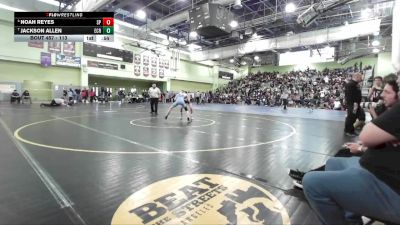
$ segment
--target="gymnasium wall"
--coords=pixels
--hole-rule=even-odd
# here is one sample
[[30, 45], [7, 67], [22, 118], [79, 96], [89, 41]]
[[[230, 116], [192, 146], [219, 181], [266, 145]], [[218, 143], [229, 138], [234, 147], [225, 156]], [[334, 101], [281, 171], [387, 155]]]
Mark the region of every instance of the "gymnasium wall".
[[23, 82], [24, 80], [37, 81], [47, 81], [56, 84], [74, 85], [78, 85], [80, 81], [80, 70], [76, 69], [67, 68], [59, 67], [54, 67], [44, 68], [38, 64], [9, 61], [0, 60], [0, 82], [5, 82], [9, 81], [16, 82]]
[[377, 64], [378, 66], [375, 74], [381, 76], [385, 76], [391, 73], [395, 73], [396, 72], [392, 64], [392, 56], [391, 52], [380, 53], [379, 55]]
[[177, 80], [171, 80], [171, 91], [179, 91], [183, 90], [188, 91], [207, 91], [212, 90], [213, 86], [213, 84], [209, 83], [205, 83], [189, 81]]
[[275, 72], [283, 73], [291, 71], [294, 69], [294, 66], [288, 65], [290, 66], [279, 66], [267, 65], [265, 66], [256, 67], [252, 68], [249, 68], [249, 72], [252, 73], [257, 73], [258, 71], [263, 72], [272, 72], [277, 71]]
[[[136, 88], [140, 94], [143, 90], [148, 90], [150, 87], [154, 82], [150, 81], [137, 80], [127, 79], [119, 79], [102, 77], [94, 76], [89, 76], [89, 85], [92, 86], [96, 85], [98, 86], [102, 86], [114, 88], [126, 88], [124, 89], [129, 90], [132, 88]], [[163, 90], [165, 85], [163, 84], [166, 82], [156, 82], [157, 86], [162, 90]]]
[[[0, 39], [0, 82], [12, 82], [35, 81], [40, 81], [51, 82], [55, 84], [68, 84], [76, 85], [80, 84], [80, 69], [74, 68], [53, 66], [46, 68], [40, 66], [40, 56], [41, 52], [47, 52], [48, 47], [47, 42], [43, 43], [43, 48], [37, 48], [29, 47], [27, 42], [14, 42], [13, 29], [13, 23], [9, 21], [13, 14], [5, 13], [0, 14], [0, 28], [1, 32]], [[76, 54], [81, 55], [81, 47], [80, 43], [77, 43], [76, 48]], [[52, 63], [55, 64], [55, 56], [53, 53], [52, 58]]]
[[212, 66], [207, 66], [192, 62], [185, 60], [180, 60], [179, 70], [172, 75], [174, 79], [184, 80], [191, 81], [209, 83], [213, 83], [213, 80], [215, 75]]
[[255, 67], [250, 69], [250, 73], [257, 73], [258, 71], [263, 72], [271, 72], [276, 71], [282, 73], [291, 71], [296, 70], [304, 70], [307, 66], [311, 69], [315, 69], [320, 71], [326, 68], [330, 69], [337, 68], [345, 68], [350, 67], [355, 65], [353, 64], [362, 62], [363, 66], [369, 65], [374, 66], [375, 64], [375, 74], [384, 76], [395, 71], [391, 65], [391, 52], [384, 52], [386, 53], [381, 53], [376, 56], [378, 57], [372, 56], [364, 57], [356, 59], [351, 60], [343, 65], [336, 62], [317, 63], [313, 64], [305, 65], [298, 65], [280, 66], [266, 65], [268, 66]]
[[[214, 84], [215, 75], [213, 67], [187, 61], [187, 55], [181, 54], [181, 60], [178, 71], [172, 71], [163, 79], [140, 76], [136, 77], [133, 73], [134, 69], [133, 63], [124, 63], [116, 61], [82, 56], [82, 43], [76, 43], [76, 55], [82, 57], [82, 65], [87, 65], [87, 60], [92, 60], [117, 64], [119, 65], [124, 64], [127, 68], [124, 70], [112, 70], [102, 69], [84, 66], [82, 69], [53, 66], [49, 68], [40, 68], [40, 52], [47, 52], [48, 48], [47, 42], [44, 43], [43, 48], [38, 48], [28, 47], [28, 43], [24, 42], [14, 42], [13, 32], [13, 12], [0, 9], [0, 28], [2, 35], [0, 35], [0, 66], [5, 69], [0, 70], [0, 81], [9, 81], [13, 82], [25, 80], [35, 79], [52, 82], [55, 84], [71, 84], [74, 86], [87, 86], [89, 82], [89, 74], [93, 74], [113, 79], [117, 78], [142, 80], [151, 82], [158, 81], [162, 81], [167, 82], [168, 78], [176, 77], [176, 79], [190, 81]], [[136, 53], [152, 55], [152, 53], [143, 49], [124, 44], [128, 42], [122, 38], [116, 37], [114, 43], [101, 43], [102, 45], [129, 50]], [[169, 58], [172, 53], [166, 52], [165, 57]], [[52, 63], [55, 64], [55, 53], [52, 56]], [[4, 67], [3, 65], [11, 61], [11, 65]], [[165, 89], [169, 85], [165, 85]]]
[[[0, 10], [0, 28], [2, 35], [0, 35], [0, 82], [13, 82], [34, 81], [52, 82], [54, 84], [80, 86], [87, 86], [89, 83], [89, 74], [103, 77], [108, 79], [106, 81], [112, 83], [114, 79], [119, 86], [120, 79], [131, 80], [139, 85], [146, 86], [152, 82], [164, 82], [163, 88], [167, 90], [181, 88], [183, 84], [189, 85], [183, 89], [191, 89], [195, 87], [197, 82], [200, 88], [214, 89], [229, 82], [229, 80], [218, 79], [218, 71], [225, 69], [212, 62], [206, 64], [189, 61], [187, 55], [181, 53], [181, 60], [176, 71], [171, 71], [164, 79], [156, 78], [133, 75], [134, 67], [133, 63], [123, 63], [116, 61], [104, 59], [93, 58], [82, 56], [82, 43], [76, 43], [76, 55], [82, 57], [82, 65], [86, 65], [88, 60], [92, 60], [125, 65], [127, 69], [112, 70], [93, 68], [84, 66], [80, 69], [74, 68], [53, 66], [49, 68], [44, 68], [40, 66], [40, 52], [47, 52], [47, 45], [46, 41], [42, 49], [29, 47], [27, 42], [18, 43], [14, 42], [13, 33], [13, 13], [8, 11]], [[336, 68], [353, 66], [355, 62], [363, 61], [363, 65], [376, 65], [376, 74], [381, 75], [385, 75], [393, 71], [390, 63], [391, 53], [382, 53], [375, 57], [367, 57], [353, 60], [343, 65], [334, 62], [313, 64], [307, 66], [314, 69], [321, 70], [325, 68]], [[245, 76], [250, 72], [254, 73], [258, 71], [277, 71], [281, 73], [304, 68], [305, 66], [292, 65], [279, 67], [280, 66], [265, 66], [252, 68], [248, 66], [242, 66], [236, 70], [234, 79]], [[123, 48], [136, 53], [152, 55], [151, 52], [132, 46], [126, 44], [127, 41], [120, 37], [116, 37], [114, 43], [101, 43], [104, 45], [117, 48]], [[169, 58], [172, 53], [167, 51], [164, 57]], [[52, 57], [53, 65], [55, 60], [55, 56], [53, 53]], [[136, 80], [144, 81], [141, 83]]]

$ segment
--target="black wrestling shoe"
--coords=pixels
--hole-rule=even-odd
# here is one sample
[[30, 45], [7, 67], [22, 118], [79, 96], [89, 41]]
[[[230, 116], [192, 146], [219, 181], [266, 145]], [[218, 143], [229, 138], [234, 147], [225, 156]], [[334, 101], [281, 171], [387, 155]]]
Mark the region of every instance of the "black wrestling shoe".
[[289, 172], [289, 174], [288, 175], [293, 179], [296, 181], [300, 181], [300, 184], [305, 174], [304, 172], [298, 170], [294, 170], [290, 169]]
[[165, 120], [167, 120], [168, 116], [165, 116]]

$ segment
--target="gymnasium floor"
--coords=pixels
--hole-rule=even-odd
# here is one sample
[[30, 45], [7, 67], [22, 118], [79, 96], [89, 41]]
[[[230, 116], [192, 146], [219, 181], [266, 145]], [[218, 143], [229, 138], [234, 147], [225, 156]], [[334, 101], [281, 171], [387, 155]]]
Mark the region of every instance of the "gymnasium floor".
[[[308, 170], [321, 165], [347, 140], [343, 135], [344, 116], [340, 112], [320, 110], [310, 112], [306, 109], [289, 109], [287, 113], [275, 108], [248, 106], [213, 105], [195, 106], [194, 121], [190, 124], [180, 118], [176, 108], [167, 120], [163, 119], [168, 106], [160, 103], [158, 117], [150, 115], [148, 105], [141, 104], [131, 105], [107, 104], [79, 105], [68, 108], [39, 108], [38, 104], [28, 105], [14, 105], [0, 103], [0, 192], [0, 224], [164, 224], [227, 224], [231, 223], [246, 224], [320, 224], [305, 201], [301, 191], [293, 188], [292, 181], [287, 175], [288, 168]], [[243, 201], [237, 200], [245, 190], [260, 190], [258, 198]], [[211, 199], [200, 206], [199, 197], [207, 194]], [[197, 207], [186, 208], [186, 213], [176, 213], [190, 203]], [[164, 201], [155, 199], [170, 194]], [[209, 182], [198, 183], [202, 178]], [[215, 193], [207, 193], [207, 187]], [[236, 203], [229, 208], [229, 202]], [[212, 185], [219, 182], [220, 186]]]

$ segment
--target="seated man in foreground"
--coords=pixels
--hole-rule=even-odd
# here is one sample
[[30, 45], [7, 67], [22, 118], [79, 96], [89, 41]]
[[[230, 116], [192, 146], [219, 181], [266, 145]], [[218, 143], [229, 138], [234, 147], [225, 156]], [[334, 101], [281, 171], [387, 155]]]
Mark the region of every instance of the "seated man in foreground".
[[[325, 171], [318, 171], [307, 173], [303, 179], [304, 192], [312, 208], [322, 222], [327, 225], [334, 224], [362, 224], [361, 215], [363, 215], [398, 224], [400, 223], [400, 124], [400, 104], [398, 103], [370, 123], [365, 126], [360, 135], [360, 140], [363, 146], [367, 148], [362, 157], [340, 158], [332, 158], [327, 161]], [[400, 83], [400, 75], [397, 82]]]
[[[388, 75], [385, 79], [385, 83], [383, 91], [380, 97], [382, 101], [381, 105], [379, 105], [379, 111], [374, 109], [373, 107], [370, 108], [371, 116], [373, 112], [374, 114], [373, 118], [377, 118], [380, 115], [385, 111], [389, 109], [399, 102], [399, 97], [397, 93], [399, 92], [399, 86], [396, 82], [397, 76], [395, 75]], [[333, 157], [344, 157], [361, 156], [363, 152], [362, 149], [367, 150], [366, 149], [361, 142], [355, 142], [351, 143], [345, 143], [342, 149], [339, 150]], [[303, 188], [302, 184], [302, 180], [305, 174], [304, 172], [297, 170], [289, 170], [289, 176], [294, 179], [294, 185], [299, 188]], [[324, 171], [326, 166], [322, 166], [312, 170], [313, 171]]]

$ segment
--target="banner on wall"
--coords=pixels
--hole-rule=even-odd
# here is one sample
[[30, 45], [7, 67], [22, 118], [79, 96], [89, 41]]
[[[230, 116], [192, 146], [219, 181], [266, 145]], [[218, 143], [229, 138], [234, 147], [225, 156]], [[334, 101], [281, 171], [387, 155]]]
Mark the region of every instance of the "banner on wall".
[[[83, 42], [83, 55], [88, 56], [102, 58], [106, 58], [109, 60], [123, 61], [124, 62], [133, 63], [133, 53], [130, 51], [103, 46], [85, 42]], [[112, 58], [108, 57], [112, 55]]]
[[144, 54], [143, 59], [143, 65], [148, 66], [149, 64], [149, 56], [145, 56]]
[[103, 69], [118, 70], [118, 64], [107, 63], [95, 61], [92, 61], [88, 60], [87, 62], [87, 66], [90, 67], [100, 68]]
[[169, 60], [164, 60], [164, 68], [169, 69]]
[[135, 54], [134, 57], [134, 63], [137, 64], [141, 64], [141, 55], [139, 54]]
[[232, 73], [221, 71], [219, 71], [219, 77], [220, 79], [233, 80], [234, 75]]
[[81, 57], [69, 56], [64, 55], [60, 54], [57, 54], [56, 57], [56, 65], [66, 66], [71, 67], [79, 68], [81, 65]]
[[160, 67], [159, 72], [159, 78], [164, 78], [164, 69], [161, 69]]
[[33, 41], [29, 41], [28, 44], [29, 47], [42, 48], [43, 48], [44, 44], [43, 46], [43, 42]]
[[41, 65], [44, 67], [50, 67], [51, 65], [51, 53], [45, 52], [41, 52]]
[[157, 68], [153, 68], [155, 67], [151, 68], [151, 73], [152, 77], [156, 78], [157, 76]]
[[164, 58], [159, 58], [159, 66], [158, 64], [159, 68], [164, 68]]
[[48, 42], [48, 52], [53, 53], [61, 53], [61, 42]]
[[71, 56], [75, 56], [75, 42], [64, 42], [63, 45], [63, 51], [64, 55]]
[[145, 77], [149, 76], [149, 67], [143, 67], [143, 74]]
[[134, 67], [134, 75], [139, 76], [140, 76], [140, 68], [141, 70], [140, 66], [136, 65]]
[[157, 57], [151, 57], [151, 66], [153, 67], [157, 67]]

